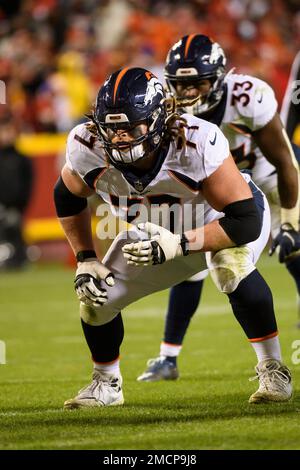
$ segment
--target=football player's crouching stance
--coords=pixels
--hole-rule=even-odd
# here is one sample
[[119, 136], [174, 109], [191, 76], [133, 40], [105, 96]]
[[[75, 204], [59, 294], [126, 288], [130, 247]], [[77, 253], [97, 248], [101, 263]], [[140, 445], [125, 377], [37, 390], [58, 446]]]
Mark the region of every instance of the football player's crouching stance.
[[[293, 279], [300, 295], [300, 252], [298, 179], [299, 175], [298, 166], [289, 141], [278, 114], [276, 98], [272, 89], [268, 84], [252, 76], [226, 72], [226, 57], [220, 45], [204, 35], [194, 34], [180, 38], [170, 50], [166, 58], [165, 71], [165, 78], [168, 90], [176, 99], [179, 113], [189, 113], [218, 125], [228, 140], [231, 153], [238, 168], [251, 171], [253, 181], [266, 194], [271, 210], [271, 233], [273, 241], [270, 255], [277, 249], [279, 256], [279, 261], [285, 265]], [[201, 273], [171, 288], [166, 316], [163, 340], [160, 345], [160, 355], [148, 361], [147, 369], [138, 377], [139, 381], [175, 380], [179, 375], [177, 362], [189, 324], [199, 305], [205, 277], [208, 273]], [[239, 285], [239, 295], [247, 295], [249, 284], [245, 281]], [[233, 294], [224, 287], [223, 291], [231, 296]], [[260, 349], [260, 345], [253, 342], [253, 347]]]
[[[215, 125], [189, 115], [179, 116], [171, 112], [161, 84], [152, 73], [141, 68], [124, 68], [109, 77], [99, 92], [90, 123], [77, 126], [68, 135], [66, 164], [55, 188], [55, 200], [57, 213], [78, 262], [74, 287], [80, 300], [80, 312], [83, 331], [92, 355], [94, 370], [92, 383], [78, 392], [77, 396], [65, 402], [65, 409], [123, 405], [122, 382], [119, 366], [119, 351], [124, 333], [121, 310], [133, 302], [147, 295], [174, 285], [207, 268], [206, 253], [209, 263], [215, 266], [217, 283], [227, 289], [234, 314], [250, 341], [261, 340], [261, 350], [269, 360], [261, 362], [259, 372], [260, 388], [251, 398], [251, 402], [288, 400], [292, 393], [290, 372], [281, 362], [277, 328], [270, 289], [255, 268], [255, 263], [267, 241], [270, 229], [270, 216], [266, 198], [250, 180], [249, 176], [240, 174], [230, 154], [227, 140]], [[86, 198], [95, 192], [112, 206], [119, 217], [132, 216], [130, 209], [133, 201], [138, 205], [135, 216], [142, 214], [141, 205], [149, 210], [142, 226], [123, 231], [114, 240], [102, 262], [98, 260], [94, 251]], [[184, 209], [189, 204], [196, 230], [182, 233], [180, 212], [174, 215], [174, 234], [165, 228], [150, 224], [153, 205], [175, 203]], [[249, 283], [248, 298], [239, 295], [240, 283]], [[203, 220], [196, 218], [198, 205], [204, 208]], [[239, 270], [231, 263], [233, 252], [239, 259]]]

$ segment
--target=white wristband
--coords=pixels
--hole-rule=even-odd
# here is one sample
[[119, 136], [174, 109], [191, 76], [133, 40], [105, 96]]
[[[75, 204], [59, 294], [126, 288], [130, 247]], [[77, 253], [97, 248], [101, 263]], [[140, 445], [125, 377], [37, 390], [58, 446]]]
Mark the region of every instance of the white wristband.
[[298, 204], [293, 208], [289, 209], [283, 208], [281, 208], [281, 224], [289, 223], [296, 231], [299, 231], [299, 206]]

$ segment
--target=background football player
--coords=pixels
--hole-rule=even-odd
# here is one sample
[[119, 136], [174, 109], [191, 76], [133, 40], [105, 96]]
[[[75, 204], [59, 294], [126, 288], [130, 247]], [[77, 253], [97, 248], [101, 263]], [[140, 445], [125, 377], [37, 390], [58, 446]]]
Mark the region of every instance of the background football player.
[[292, 142], [294, 151], [299, 164], [300, 162], [300, 147], [294, 144], [293, 141], [295, 132], [300, 123], [300, 50], [294, 60], [292, 65], [289, 80], [284, 97], [280, 114], [282, 120], [285, 126], [288, 136]]
[[[250, 176], [240, 174], [230, 154], [227, 140], [217, 126], [187, 114], [181, 118], [175, 114], [167, 115], [165, 95], [161, 84], [152, 73], [140, 68], [125, 68], [111, 75], [100, 89], [91, 122], [77, 126], [68, 135], [66, 162], [55, 188], [55, 202], [58, 216], [78, 262], [74, 287], [79, 298], [82, 328], [94, 362], [93, 382], [65, 403], [65, 408], [93, 407], [123, 404], [122, 381], [119, 366], [119, 351], [124, 332], [121, 311], [126, 306], [142, 297], [175, 284], [206, 268], [205, 252], [212, 252], [209, 263], [216, 268], [216, 283], [231, 284], [229, 296], [234, 314], [254, 347], [258, 361], [259, 388], [250, 398], [251, 404], [263, 401], [287, 401], [292, 393], [290, 372], [282, 363], [271, 291], [254, 266], [268, 239], [270, 227], [270, 216], [266, 198], [250, 180]], [[113, 242], [102, 262], [97, 259], [93, 246], [86, 198], [96, 192], [113, 207], [119, 216], [126, 218], [133, 202], [138, 206], [133, 217], [138, 217], [142, 205], [150, 209], [144, 220], [145, 226], [121, 232]], [[182, 234], [180, 214], [174, 222], [175, 233], [146, 221], [151, 215], [152, 206], [176, 201], [183, 208], [188, 204], [195, 210], [199, 204], [204, 204], [204, 224], [193, 218], [198, 228]], [[218, 266], [237, 250], [240, 254], [240, 270], [226, 280], [218, 277]], [[239, 290], [240, 283], [248, 286], [247, 297]]]
[[[277, 112], [277, 103], [271, 87], [266, 83], [252, 76], [232, 73], [225, 70], [226, 58], [223, 50], [218, 43], [211, 41], [206, 35], [195, 34], [182, 37], [170, 50], [165, 63], [165, 77], [168, 90], [175, 96], [181, 112], [187, 112], [218, 125], [229, 141], [230, 149], [237, 165], [241, 169], [251, 170], [253, 180], [266, 194], [271, 208], [273, 241], [271, 254], [278, 245], [280, 262], [285, 264], [293, 278], [300, 294], [300, 252], [294, 251], [300, 247], [300, 238], [298, 230], [299, 209], [298, 186], [298, 167], [290, 143]], [[147, 370], [137, 379], [143, 381], [154, 381], [164, 379], [175, 379], [179, 376], [176, 359], [180, 352], [185, 334], [190, 321], [198, 306], [202, 290], [205, 274], [193, 278], [173, 287], [170, 293], [163, 340], [160, 349], [160, 356], [149, 361]], [[244, 284], [244, 294], [246, 298], [248, 287]]]

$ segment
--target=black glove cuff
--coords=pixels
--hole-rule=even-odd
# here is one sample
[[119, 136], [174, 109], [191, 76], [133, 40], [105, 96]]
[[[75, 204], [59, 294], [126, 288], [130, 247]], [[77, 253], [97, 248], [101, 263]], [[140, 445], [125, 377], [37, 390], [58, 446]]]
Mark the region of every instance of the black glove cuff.
[[158, 242], [154, 241], [151, 241], [152, 251], [153, 265], [155, 265], [164, 263], [166, 259], [163, 251], [159, 245]]
[[183, 255], [184, 256], [190, 255], [189, 254], [189, 243], [187, 238], [184, 233], [182, 235], [180, 244], [182, 249]]
[[97, 258], [96, 252], [93, 250], [82, 250], [84, 251], [80, 251], [76, 254], [76, 258], [77, 262], [84, 262], [86, 259], [91, 258]]

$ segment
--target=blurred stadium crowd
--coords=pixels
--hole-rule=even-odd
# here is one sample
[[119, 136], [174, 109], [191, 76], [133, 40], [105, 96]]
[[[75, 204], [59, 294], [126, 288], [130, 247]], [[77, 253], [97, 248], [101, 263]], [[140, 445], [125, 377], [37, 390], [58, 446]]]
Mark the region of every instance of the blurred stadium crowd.
[[264, 79], [274, 87], [279, 103], [282, 98], [293, 58], [300, 45], [300, 8], [298, 0], [127, 0], [1, 0], [0, 5], [0, 77], [7, 85], [7, 102], [21, 132], [67, 132], [88, 110], [98, 88], [109, 73], [125, 65], [138, 65], [149, 68], [162, 78], [162, 70], [167, 51], [174, 42], [183, 35], [197, 32], [210, 35], [222, 45], [229, 59], [228, 67], [236, 67], [239, 73], [249, 73]]

